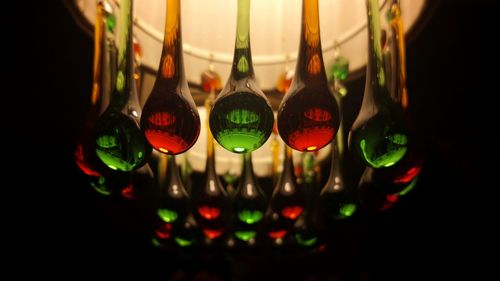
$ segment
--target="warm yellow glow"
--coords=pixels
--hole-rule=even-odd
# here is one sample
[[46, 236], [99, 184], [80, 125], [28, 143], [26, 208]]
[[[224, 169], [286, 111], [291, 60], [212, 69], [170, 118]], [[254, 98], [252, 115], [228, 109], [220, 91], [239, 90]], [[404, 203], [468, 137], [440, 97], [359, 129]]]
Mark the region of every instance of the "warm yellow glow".
[[160, 151], [164, 153], [168, 153], [169, 151], [167, 149], [163, 148], [159, 148]]
[[[171, 0], [150, 0], [146, 1], [134, 1], [134, 35], [141, 44], [143, 55], [141, 63], [151, 69], [158, 70], [165, 35], [168, 39], [166, 43], [172, 43], [174, 38], [178, 36], [177, 31], [182, 28], [185, 73], [187, 80], [196, 84], [201, 83], [201, 75], [210, 60], [221, 77], [229, 77], [232, 63], [235, 40], [235, 23], [238, 1], [218, 0], [203, 1], [197, 0], [182, 0], [182, 4]], [[251, 1], [251, 27], [251, 45], [254, 52], [251, 56], [261, 89], [274, 89], [276, 80], [283, 70], [283, 65], [288, 64], [294, 69], [301, 29], [302, 7], [302, 0], [274, 0], [270, 1]], [[319, 26], [312, 21], [307, 22], [308, 42], [319, 44], [319, 33], [321, 29], [321, 44], [324, 50], [323, 59], [327, 66], [334, 56], [335, 42], [341, 43], [341, 55], [349, 60], [350, 70], [354, 72], [366, 68], [367, 49], [366, 18], [366, 1], [319, 1], [318, 11], [312, 10], [308, 12], [310, 18], [318, 16], [320, 19]], [[405, 33], [419, 23], [419, 19], [425, 19], [421, 15], [428, 0], [401, 0], [401, 14], [403, 18]], [[87, 19], [86, 27], [95, 22], [96, 8], [97, 1], [87, 1], [73, 0], [85, 17], [76, 17], [75, 20]], [[181, 26], [177, 23], [179, 9], [183, 15], [189, 15]], [[391, 6], [388, 1], [380, 15], [384, 15]], [[343, 42], [361, 28], [362, 32]], [[169, 6], [167, 20], [162, 12], [166, 11]], [[217, 40], [212, 39], [216, 30]]]

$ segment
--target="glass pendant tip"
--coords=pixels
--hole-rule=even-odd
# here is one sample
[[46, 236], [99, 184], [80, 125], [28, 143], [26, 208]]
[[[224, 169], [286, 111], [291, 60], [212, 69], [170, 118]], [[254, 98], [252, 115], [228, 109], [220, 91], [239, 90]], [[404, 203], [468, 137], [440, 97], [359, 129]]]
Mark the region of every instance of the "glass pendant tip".
[[357, 208], [355, 204], [345, 204], [340, 208], [340, 212], [342, 216], [347, 217], [348, 217], [352, 216], [355, 212]]

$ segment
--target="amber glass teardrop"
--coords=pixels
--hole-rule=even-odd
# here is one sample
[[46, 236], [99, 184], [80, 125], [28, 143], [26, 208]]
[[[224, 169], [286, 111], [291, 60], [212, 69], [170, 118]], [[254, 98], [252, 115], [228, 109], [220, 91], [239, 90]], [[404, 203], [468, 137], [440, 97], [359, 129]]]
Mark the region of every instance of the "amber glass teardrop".
[[185, 77], [183, 59], [183, 51], [181, 35], [181, 25], [180, 0], [167, 0], [166, 20], [165, 31], [162, 54], [161, 59], [153, 89], [144, 106], [141, 121], [141, 127], [149, 143], [157, 150], [163, 153], [173, 155], [179, 154], [184, 152], [194, 145], [199, 135], [200, 129], [200, 121], [198, 112], [192, 97]]
[[281, 103], [278, 112], [278, 124], [279, 134], [288, 146], [300, 151], [316, 151], [329, 144], [337, 132], [339, 124], [339, 115], [337, 103], [329, 87], [324, 67], [320, 38], [318, 0], [303, 0], [302, 25], [299, 54], [294, 78], [291, 85]]

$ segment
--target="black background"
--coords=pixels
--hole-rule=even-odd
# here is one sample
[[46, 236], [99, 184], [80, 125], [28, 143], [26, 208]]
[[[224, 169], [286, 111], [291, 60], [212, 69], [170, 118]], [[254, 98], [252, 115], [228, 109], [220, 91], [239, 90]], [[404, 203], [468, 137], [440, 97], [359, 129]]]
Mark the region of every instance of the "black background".
[[[429, 154], [417, 189], [393, 210], [365, 223], [346, 245], [355, 245], [354, 254], [343, 261], [337, 256], [321, 259], [299, 259], [281, 263], [262, 262], [245, 274], [262, 279], [289, 280], [332, 280], [335, 271], [352, 272], [352, 279], [408, 280], [412, 278], [458, 274], [468, 269], [477, 256], [475, 250], [485, 245], [481, 225], [491, 208], [485, 201], [493, 186], [493, 169], [484, 160], [495, 161], [496, 153], [492, 133], [498, 126], [493, 125], [497, 76], [498, 44], [494, 42], [497, 1], [447, 0], [431, 0], [436, 7], [430, 18], [407, 46], [408, 83], [414, 120]], [[27, 29], [7, 28], [6, 51], [4, 57], [11, 67], [6, 83], [17, 89], [11, 96], [15, 98], [17, 114], [6, 123], [15, 129], [8, 132], [9, 140], [23, 148], [4, 152], [15, 160], [11, 174], [18, 183], [20, 219], [16, 219], [11, 232], [21, 240], [14, 249], [21, 262], [37, 265], [48, 263], [37, 274], [60, 275], [72, 279], [78, 276], [119, 278], [136, 276], [146, 280], [198, 280], [193, 275], [208, 268], [224, 280], [243, 272], [242, 266], [223, 261], [186, 263], [182, 259], [158, 254], [149, 247], [147, 235], [147, 214], [138, 206], [96, 196], [84, 183], [84, 179], [73, 164], [71, 156], [74, 140], [89, 106], [93, 50], [92, 39], [77, 26], [61, 1], [36, 1], [37, 3], [5, 11], [13, 17], [6, 26], [11, 27], [28, 25]], [[354, 94], [351, 103], [357, 103], [365, 80], [361, 78], [347, 84]], [[273, 273], [262, 273], [274, 267]], [[71, 273], [63, 273], [62, 267]], [[369, 272], [360, 275], [355, 272]]]

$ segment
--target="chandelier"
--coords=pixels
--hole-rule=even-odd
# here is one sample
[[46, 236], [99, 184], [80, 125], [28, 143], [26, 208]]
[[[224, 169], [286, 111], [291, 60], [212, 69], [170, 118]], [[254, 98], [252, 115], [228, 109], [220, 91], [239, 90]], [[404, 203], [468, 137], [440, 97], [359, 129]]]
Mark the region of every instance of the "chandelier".
[[[426, 0], [345, 1], [289, 0], [275, 1], [223, 0], [203, 1], [189, 0], [179, 1], [76, 0], [66, 2], [83, 29], [92, 32], [95, 40], [94, 85], [91, 110], [75, 151], [76, 162], [96, 191], [104, 195], [146, 201], [154, 206], [155, 230], [151, 233], [153, 245], [168, 251], [195, 247], [225, 249], [278, 248], [301, 254], [320, 253], [328, 247], [326, 235], [345, 221], [360, 219], [364, 213], [388, 210], [416, 185], [423, 162], [418, 147], [412, 140], [406, 83], [404, 34], [418, 24], [420, 15], [425, 11]], [[353, 124], [343, 124], [343, 99], [349, 95], [349, 83], [366, 70], [367, 75], [363, 101]]]

